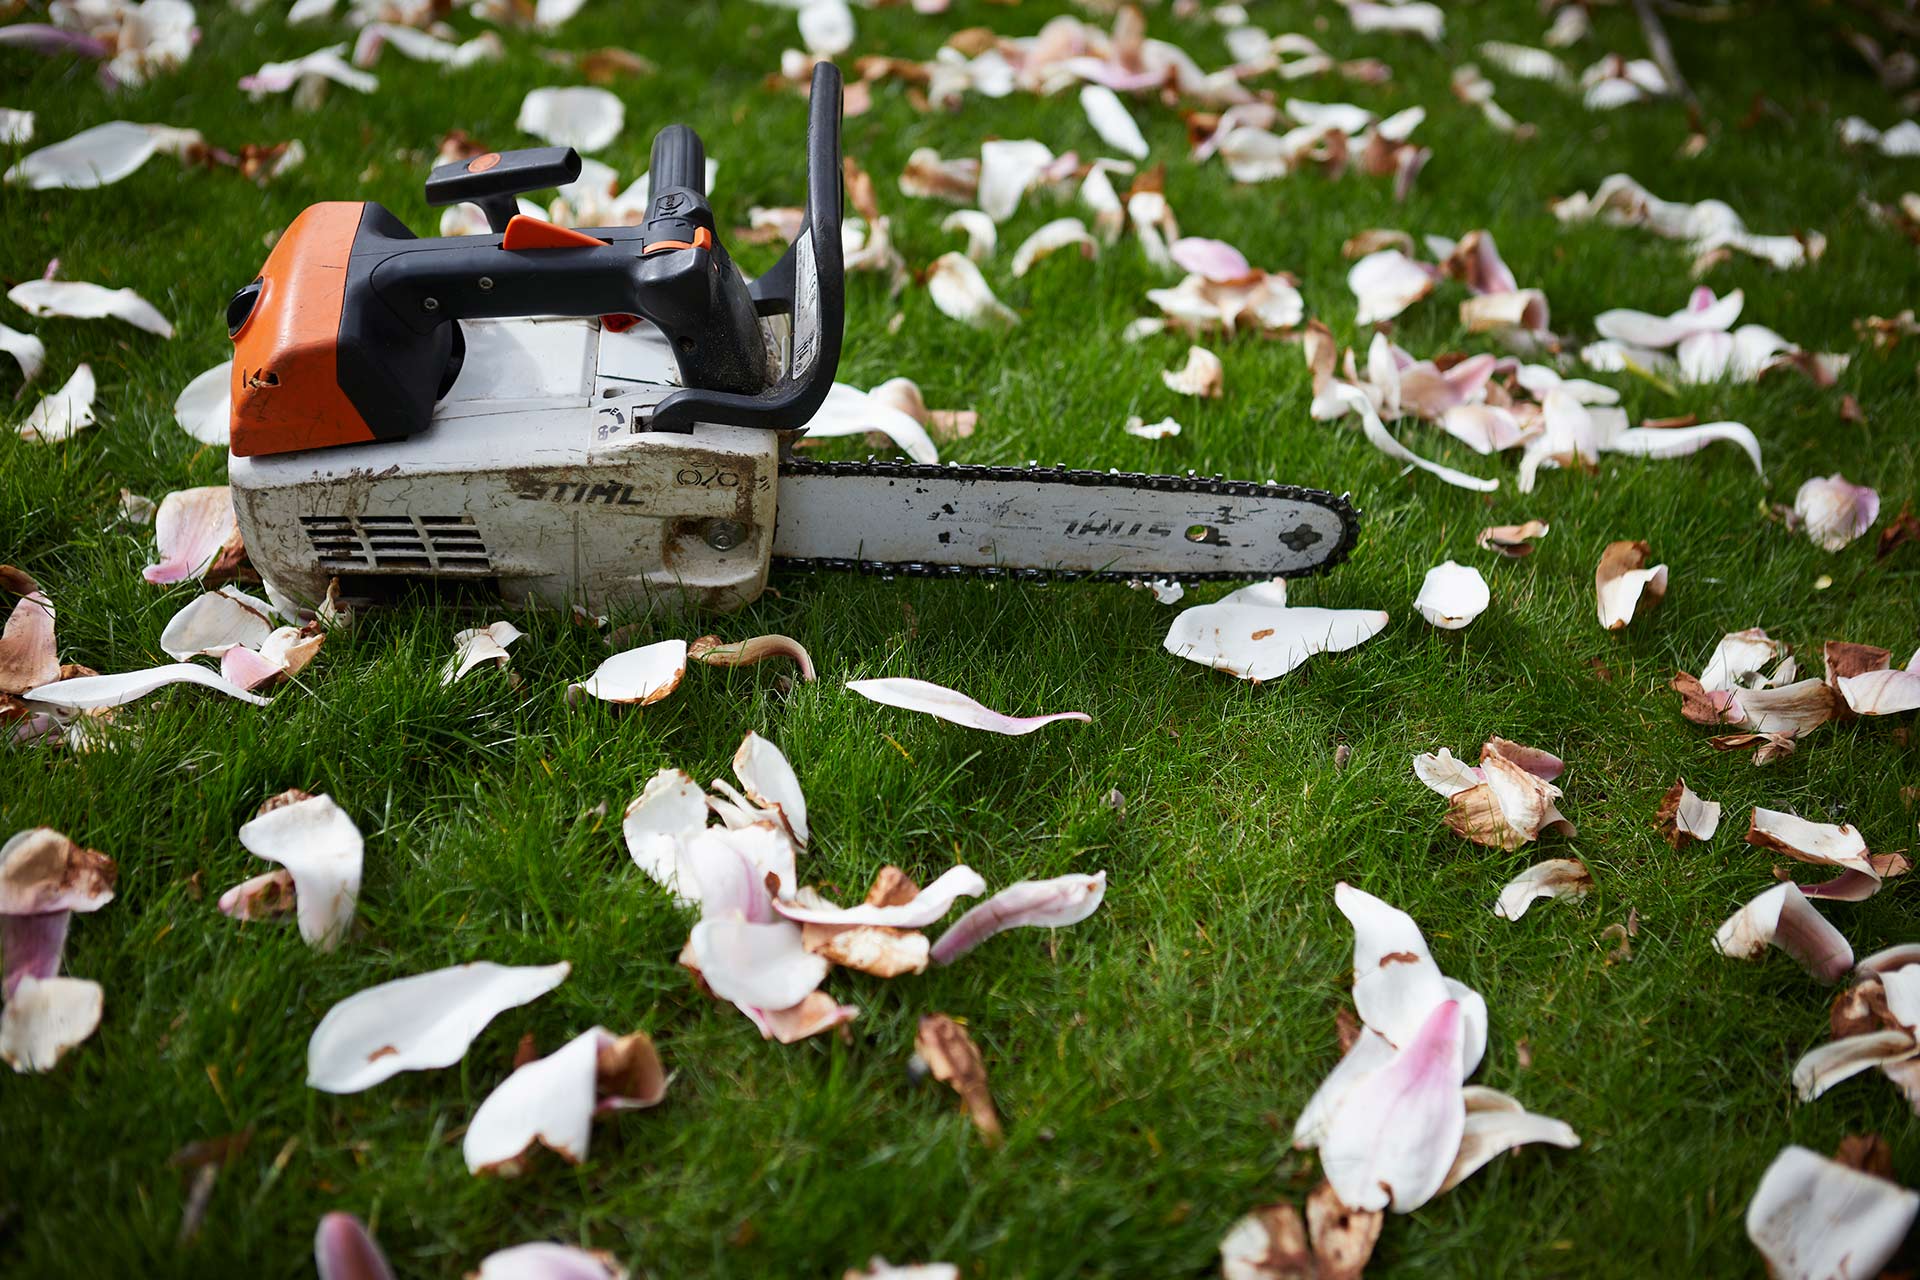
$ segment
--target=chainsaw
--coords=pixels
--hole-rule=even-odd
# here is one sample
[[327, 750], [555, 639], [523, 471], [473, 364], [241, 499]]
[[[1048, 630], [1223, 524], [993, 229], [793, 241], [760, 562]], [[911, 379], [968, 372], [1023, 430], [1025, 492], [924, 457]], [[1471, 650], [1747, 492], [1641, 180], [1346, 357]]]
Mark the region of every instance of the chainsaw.
[[577, 180], [582, 162], [570, 147], [494, 152], [434, 168], [425, 186], [429, 205], [474, 204], [487, 215], [489, 234], [420, 239], [376, 202], [324, 202], [305, 209], [277, 240], [258, 277], [234, 294], [226, 316], [233, 343], [230, 484], [248, 556], [265, 579], [297, 601], [385, 599], [417, 583], [463, 584], [517, 603], [538, 600], [599, 610], [654, 602], [726, 610], [755, 600], [773, 568], [922, 576], [1199, 580], [1311, 575], [1341, 562], [1356, 538], [1355, 514], [1345, 498], [1310, 489], [1209, 478], [1043, 468], [796, 460], [792, 447], [831, 390], [841, 352], [844, 305], [839, 71], [822, 62], [812, 77], [805, 212], [799, 231], [773, 269], [749, 282], [727, 254], [706, 196], [704, 143], [689, 127], [669, 124], [653, 140], [645, 217], [638, 225], [571, 229], [516, 211], [517, 196]]

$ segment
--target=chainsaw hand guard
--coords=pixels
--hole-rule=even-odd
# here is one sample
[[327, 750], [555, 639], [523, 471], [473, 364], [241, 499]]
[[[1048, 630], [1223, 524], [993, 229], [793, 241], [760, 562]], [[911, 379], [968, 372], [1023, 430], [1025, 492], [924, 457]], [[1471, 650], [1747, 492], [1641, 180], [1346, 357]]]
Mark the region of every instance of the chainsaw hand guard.
[[[242, 456], [409, 437], [429, 426], [436, 401], [453, 383], [464, 350], [458, 320], [544, 316], [601, 317], [608, 328], [626, 327], [636, 316], [655, 325], [671, 344], [683, 387], [655, 405], [648, 429], [688, 432], [697, 421], [784, 430], [802, 428], [824, 400], [837, 370], [844, 310], [839, 139], [841, 82], [837, 68], [822, 62], [814, 71], [808, 135], [808, 194], [802, 229], [777, 266], [749, 288], [718, 238], [704, 189], [704, 147], [691, 128], [668, 125], [653, 143], [647, 218], [640, 226], [570, 230], [511, 212], [515, 195], [577, 176], [580, 158], [567, 147], [496, 153], [437, 169], [427, 184], [430, 203], [480, 203], [499, 234], [421, 240], [378, 204], [341, 202], [311, 206], [282, 235], [259, 278], [236, 294], [227, 314], [234, 345], [232, 452]], [[770, 356], [761, 316], [791, 317], [791, 354], [782, 370]]]

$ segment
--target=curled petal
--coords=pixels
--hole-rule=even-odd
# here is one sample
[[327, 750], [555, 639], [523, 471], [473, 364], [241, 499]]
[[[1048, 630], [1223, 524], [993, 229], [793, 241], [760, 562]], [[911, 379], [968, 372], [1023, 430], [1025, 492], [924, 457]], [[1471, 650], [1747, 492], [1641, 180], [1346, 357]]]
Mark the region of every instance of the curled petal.
[[529, 92], [523, 100], [516, 123], [519, 129], [553, 145], [574, 147], [583, 152], [597, 151], [611, 144], [620, 134], [624, 126], [624, 106], [619, 97], [607, 89], [589, 86], [540, 87]]
[[97, 851], [84, 848], [53, 828], [39, 827], [18, 832], [0, 847], [0, 915], [12, 917], [59, 912], [94, 912], [113, 901], [118, 868], [113, 859]]
[[332, 1211], [322, 1217], [315, 1233], [314, 1256], [319, 1280], [394, 1280], [393, 1274], [378, 1246], [361, 1221], [352, 1214]]
[[143, 697], [160, 688], [179, 683], [194, 683], [257, 706], [268, 706], [269, 699], [248, 692], [205, 667], [190, 663], [176, 663], [129, 673], [77, 677], [53, 682], [28, 691], [24, 696], [27, 700], [73, 710], [88, 710], [123, 705]]
[[1907, 669], [1887, 669], [1840, 677], [1835, 683], [1838, 691], [1848, 708], [1858, 715], [1882, 715], [1895, 714], [1920, 708], [1920, 662], [1910, 662]]
[[1465, 1091], [1467, 1108], [1460, 1147], [1440, 1191], [1451, 1190], [1499, 1155], [1526, 1144], [1545, 1143], [1566, 1149], [1578, 1148], [1580, 1141], [1574, 1130], [1564, 1122], [1526, 1112], [1516, 1100], [1489, 1088], [1470, 1086]]
[[1768, 636], [1762, 628], [1750, 628], [1742, 631], [1726, 634], [1717, 645], [1699, 679], [1700, 688], [1709, 692], [1738, 689], [1771, 687], [1789, 682], [1796, 668], [1791, 658], [1780, 664], [1771, 675], [1762, 675], [1765, 665], [1786, 653], [1786, 647]]
[[359, 992], [332, 1006], [316, 1028], [308, 1044], [308, 1085], [328, 1093], [357, 1093], [404, 1071], [443, 1068], [461, 1060], [474, 1038], [500, 1013], [525, 1004], [556, 988], [571, 971], [567, 962], [537, 967], [516, 967], [478, 961], [386, 982]]
[[671, 695], [684, 676], [688, 659], [688, 645], [684, 640], [672, 639], [626, 651], [605, 660], [584, 683], [568, 685], [566, 697], [570, 705], [592, 698], [620, 705], [649, 706]]
[[144, 580], [156, 584], [166, 584], [203, 576], [229, 547], [237, 545], [240, 537], [229, 486], [222, 485], [169, 492], [160, 504], [155, 519], [156, 548], [161, 562], [143, 568]]
[[993, 220], [980, 210], [962, 209], [949, 214], [941, 223], [941, 231], [948, 233], [959, 232], [967, 235], [968, 243], [964, 254], [976, 263], [986, 261], [992, 257], [997, 246], [997, 227]]
[[1477, 570], [1449, 560], [1427, 572], [1414, 606], [1417, 612], [1435, 627], [1447, 630], [1457, 630], [1465, 627], [1481, 614], [1490, 604], [1490, 592], [1484, 579]]
[[20, 1074], [50, 1071], [67, 1051], [85, 1040], [98, 1028], [103, 1006], [103, 990], [96, 982], [66, 977], [37, 978], [23, 975], [0, 1013], [0, 1058]]
[[902, 194], [917, 198], [936, 198], [959, 204], [969, 204], [975, 201], [981, 177], [980, 161], [968, 158], [944, 159], [930, 148], [919, 148], [910, 154], [897, 184]]
[[76, 432], [96, 422], [93, 406], [97, 384], [89, 364], [83, 362], [77, 366], [65, 385], [39, 400], [18, 425], [17, 432], [22, 439], [42, 443], [57, 443], [68, 439]]
[[657, 1105], [665, 1095], [667, 1080], [649, 1041], [642, 1033], [623, 1041], [594, 1026], [552, 1054], [519, 1067], [481, 1103], [470, 1121], [461, 1146], [470, 1173], [516, 1176], [526, 1169], [528, 1154], [536, 1144], [548, 1148], [569, 1163], [579, 1164], [588, 1154], [593, 1119], [601, 1111], [604, 1089], [603, 1065], [617, 1059], [637, 1069], [624, 1072], [630, 1092], [618, 1096], [618, 1110]]
[[238, 830], [239, 842], [255, 855], [284, 866], [294, 880], [300, 933], [309, 944], [322, 951], [334, 949], [352, 923], [361, 882], [364, 842], [352, 818], [324, 793], [269, 807]]
[[1481, 479], [1419, 457], [1393, 437], [1382, 422], [1379, 412], [1364, 392], [1347, 384], [1336, 382], [1329, 386], [1329, 394], [1359, 415], [1365, 437], [1376, 448], [1391, 457], [1433, 474], [1448, 484], [1481, 492], [1492, 492], [1500, 486], [1498, 479]]
[[1549, 533], [1549, 525], [1544, 521], [1530, 520], [1518, 525], [1493, 526], [1482, 529], [1476, 538], [1476, 545], [1510, 558], [1523, 558], [1532, 553], [1535, 541]]
[[1179, 435], [1182, 430], [1181, 424], [1170, 416], [1154, 423], [1147, 423], [1137, 415], [1129, 417], [1122, 426], [1122, 430], [1128, 434], [1144, 439], [1155, 440], [1171, 438]]
[[1413, 758], [1413, 766], [1416, 776], [1428, 787], [1444, 797], [1449, 797], [1484, 783], [1487, 779], [1484, 771], [1453, 756], [1448, 748], [1443, 747], [1436, 753], [1423, 753]]
[[1367, 325], [1391, 319], [1431, 292], [1438, 278], [1437, 269], [1416, 261], [1396, 249], [1384, 249], [1363, 257], [1350, 269], [1347, 279], [1348, 287], [1360, 304], [1354, 321], [1358, 325]]
[[786, 1009], [753, 1011], [756, 1023], [761, 1028], [763, 1036], [786, 1045], [847, 1024], [859, 1015], [859, 1009], [855, 1006], [839, 1004], [825, 993], [814, 991], [798, 1004]]
[[44, 343], [34, 335], [16, 330], [0, 323], [0, 349], [13, 357], [20, 366], [23, 382], [30, 382], [37, 377], [44, 366], [46, 351]]
[[1017, 278], [1025, 276], [1040, 259], [1071, 245], [1080, 245], [1082, 258], [1090, 258], [1098, 252], [1096, 242], [1080, 219], [1073, 217], [1064, 217], [1045, 224], [1018, 246], [1012, 260], [1012, 274]]
[[1026, 717], [1008, 716], [993, 710], [957, 691], [930, 682], [908, 678], [883, 678], [848, 681], [845, 687], [861, 696], [880, 704], [923, 713], [963, 726], [1011, 736], [1028, 734], [1047, 724], [1068, 720], [1090, 722], [1091, 717], [1081, 712], [1068, 712]]
[[[807, 809], [803, 791], [792, 765], [776, 745], [750, 730], [733, 757], [733, 768], [748, 796], [755, 804], [776, 812], [796, 843], [804, 849], [809, 839]], [[766, 1006], [780, 1008], [795, 1001]]]
[[1043, 173], [1054, 160], [1053, 152], [1045, 144], [1030, 140], [990, 140], [981, 146], [978, 186], [979, 208], [997, 223], [1004, 223], [1013, 215], [1026, 191], [1041, 180]]
[[959, 898], [976, 896], [986, 891], [986, 881], [968, 866], [960, 865], [949, 869], [901, 905], [863, 905], [850, 907], [808, 906], [797, 902], [781, 901], [774, 904], [776, 911], [787, 918], [804, 923], [840, 926], [880, 926], [904, 929], [917, 929], [935, 923], [953, 907]]
[[26, 588], [9, 614], [0, 638], [0, 693], [19, 694], [32, 687], [48, 683], [58, 678], [60, 669], [55, 631], [55, 612], [50, 598], [28, 578], [18, 584]]
[[1764, 475], [1759, 444], [1750, 429], [1738, 422], [1715, 422], [1687, 428], [1635, 428], [1611, 434], [1600, 446], [1604, 452], [1660, 459], [1690, 455], [1718, 442], [1733, 443], [1746, 453], [1755, 466], [1756, 474]]
[[1007, 887], [965, 913], [934, 944], [931, 955], [936, 964], [950, 965], [988, 939], [1008, 929], [1020, 927], [1060, 928], [1084, 921], [1101, 905], [1106, 888], [1106, 872], [1089, 875], [1074, 874], [1041, 881], [1023, 881]]
[[989, 1145], [999, 1142], [1003, 1132], [987, 1082], [984, 1064], [980, 1054], [964, 1027], [941, 1013], [920, 1018], [915, 1041], [915, 1053], [934, 1078], [948, 1084], [962, 1099], [975, 1126]]
[[852, 46], [856, 33], [853, 13], [844, 0], [810, 0], [798, 13], [799, 32], [808, 52], [817, 57], [831, 58], [843, 53]]
[[1319, 1150], [1326, 1175], [1342, 1202], [1362, 1210], [1390, 1208], [1399, 1213], [1411, 1212], [1427, 1202], [1443, 1186], [1460, 1146], [1464, 1128], [1462, 1016], [1460, 1003], [1448, 999], [1435, 1008], [1412, 1039], [1385, 1066], [1353, 1087], [1333, 1116]]
[[87, 319], [116, 318], [164, 338], [173, 337], [173, 327], [156, 308], [130, 289], [111, 289], [87, 282], [43, 279], [28, 281], [14, 287], [7, 295], [9, 299], [32, 315]]
[[1324, 1140], [1328, 1125], [1352, 1089], [1392, 1061], [1397, 1051], [1394, 1045], [1377, 1031], [1363, 1026], [1357, 1038], [1335, 1067], [1320, 1084], [1297, 1120], [1292, 1133], [1292, 1145], [1299, 1150], [1315, 1149]]
[[705, 795], [690, 776], [679, 770], [663, 768], [648, 782], [640, 795], [626, 808], [622, 831], [633, 861], [655, 881], [668, 889], [679, 890], [676, 880], [680, 843], [704, 829], [708, 813]]
[[816, 679], [814, 664], [807, 650], [795, 640], [784, 635], [770, 634], [724, 644], [715, 636], [702, 637], [688, 645], [688, 658], [708, 665], [727, 667], [750, 665], [775, 657], [785, 657], [794, 660], [799, 667], [801, 680], [810, 682]]
[[1840, 472], [1827, 477], [1810, 479], [1802, 484], [1796, 494], [1793, 509], [1795, 517], [1804, 524], [1808, 537], [1825, 551], [1839, 551], [1873, 525], [1879, 515], [1879, 497], [1876, 491], [1866, 486], [1850, 484]]
[[1722, 807], [1716, 802], [1705, 801], [1691, 791], [1682, 778], [1664, 795], [1656, 814], [1656, 823], [1671, 846], [1678, 849], [1691, 841], [1709, 841], [1716, 833]]
[[1819, 1046], [1801, 1057], [1793, 1068], [1791, 1079], [1797, 1095], [1804, 1102], [1813, 1101], [1836, 1085], [1867, 1070], [1906, 1061], [1920, 1055], [1920, 1046], [1911, 1030], [1897, 1028], [1841, 1038]]
[[197, 596], [170, 619], [160, 637], [161, 649], [181, 662], [199, 656], [219, 656], [235, 646], [257, 649], [273, 631], [270, 605], [231, 586]]
[[1770, 1274], [1782, 1280], [1872, 1280], [1894, 1256], [1920, 1210], [1920, 1194], [1877, 1176], [1850, 1168], [1799, 1146], [1787, 1146], [1768, 1168], [1748, 1207], [1745, 1223], [1748, 1236], [1765, 1260]]
[[1611, 543], [1602, 554], [1595, 576], [1598, 614], [1601, 625], [1610, 631], [1623, 629], [1632, 619], [1642, 603], [1655, 604], [1665, 595], [1668, 583], [1668, 568], [1664, 565], [1644, 568], [1650, 550], [1646, 542], [1629, 540]]
[[455, 653], [441, 669], [440, 682], [444, 687], [456, 682], [482, 663], [491, 662], [502, 669], [510, 662], [507, 647], [522, 637], [522, 633], [511, 623], [503, 620], [490, 624], [486, 627], [462, 630], [455, 635]]
[[890, 438], [897, 447], [915, 461], [928, 463], [939, 461], [938, 449], [923, 422], [900, 406], [901, 402], [894, 394], [882, 394], [892, 383], [883, 383], [868, 393], [844, 383], [834, 382], [816, 415], [806, 423], [806, 435], [811, 438], [833, 438], [879, 432]]
[[1853, 953], [1845, 938], [1813, 906], [1795, 884], [1786, 881], [1771, 888], [1745, 905], [1721, 926], [1715, 936], [1715, 948], [1728, 958], [1757, 959], [1770, 944], [1786, 951], [1820, 981], [1832, 983], [1853, 966]]
[[1808, 896], [1858, 902], [1877, 893], [1884, 878], [1904, 874], [1911, 866], [1902, 854], [1871, 855], [1859, 833], [1852, 826], [1809, 822], [1790, 813], [1755, 807], [1746, 841], [1757, 847], [1783, 853], [1802, 862], [1838, 868], [1842, 874], [1832, 882], [1800, 888]]
[[224, 892], [218, 900], [218, 910], [231, 918], [243, 921], [272, 919], [294, 913], [297, 906], [295, 883], [290, 872], [282, 868], [246, 880]]
[[472, 1280], [626, 1280], [628, 1274], [608, 1253], [548, 1242], [534, 1242], [516, 1246], [491, 1254], [481, 1261], [478, 1271], [472, 1274]]
[[0, 1000], [11, 1000], [20, 982], [27, 978], [48, 979], [58, 975], [72, 914], [70, 910], [55, 910], [41, 913], [0, 915], [0, 960], [4, 960], [4, 975], [0, 979]]
[[1205, 398], [1218, 398], [1223, 394], [1224, 368], [1218, 356], [1202, 347], [1189, 346], [1186, 363], [1179, 371], [1163, 371], [1161, 377], [1164, 384], [1177, 394]]
[[945, 315], [973, 327], [1011, 326], [1019, 323], [1019, 316], [997, 299], [974, 262], [962, 254], [949, 252], [936, 259], [926, 279], [928, 292], [936, 307]]
[[1731, 720], [1758, 734], [1804, 735], [1835, 717], [1840, 698], [1833, 688], [1821, 680], [1812, 678], [1776, 687], [1743, 689], [1734, 692], [1730, 712], [1734, 713]]
[[[160, 148], [163, 134], [153, 126], [125, 121], [115, 121], [89, 128], [62, 141], [32, 152], [5, 173], [5, 182], [22, 184], [33, 190], [63, 189], [76, 190], [93, 189], [118, 182], [134, 173]], [[2, 29], [9, 32], [21, 29], [18, 25]]]
[[1585, 864], [1578, 859], [1548, 859], [1529, 867], [1504, 887], [1493, 910], [1496, 916], [1511, 921], [1520, 919], [1534, 901], [1544, 898], [1582, 900], [1592, 890], [1593, 880]]

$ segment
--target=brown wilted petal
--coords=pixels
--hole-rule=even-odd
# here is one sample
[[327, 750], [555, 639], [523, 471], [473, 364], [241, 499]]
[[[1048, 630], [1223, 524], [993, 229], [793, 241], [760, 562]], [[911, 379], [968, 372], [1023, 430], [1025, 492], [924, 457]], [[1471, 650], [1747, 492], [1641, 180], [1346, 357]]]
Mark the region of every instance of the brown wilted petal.
[[920, 1017], [914, 1051], [936, 1080], [946, 1083], [961, 1097], [972, 1121], [988, 1145], [996, 1145], [1004, 1134], [988, 1087], [985, 1068], [980, 1054], [964, 1027], [943, 1013]]
[[1329, 1182], [1323, 1180], [1307, 1198], [1306, 1211], [1308, 1231], [1318, 1269], [1317, 1280], [1360, 1280], [1380, 1235], [1384, 1220], [1383, 1212], [1356, 1210], [1343, 1203]]
[[1777, 687], [1738, 690], [1732, 708], [1740, 716], [1733, 721], [1751, 732], [1766, 735], [1784, 734], [1800, 737], [1834, 718], [1843, 701], [1838, 693], [1822, 680], [1812, 678]]
[[1647, 605], [1657, 604], [1667, 591], [1668, 571], [1664, 564], [1648, 569], [1644, 567], [1649, 556], [1649, 547], [1645, 541], [1625, 540], [1609, 544], [1599, 562], [1595, 576], [1598, 615], [1601, 625], [1610, 631], [1623, 629], [1632, 619], [1644, 600]]
[[15, 916], [69, 911], [94, 912], [112, 901], [118, 868], [112, 858], [94, 850], [86, 849], [52, 828], [40, 827], [18, 832], [0, 847], [0, 915]]
[[1867, 1174], [1891, 1180], [1894, 1176], [1891, 1146], [1877, 1133], [1843, 1135], [1833, 1157], [1835, 1162]]
[[1495, 916], [1512, 921], [1520, 919], [1534, 901], [1543, 898], [1583, 899], [1593, 888], [1593, 879], [1584, 863], [1577, 859], [1548, 859], [1527, 868], [1503, 888], [1493, 909]]
[[1656, 825], [1672, 848], [1679, 849], [1689, 842], [1710, 840], [1717, 830], [1721, 807], [1717, 802], [1704, 801], [1689, 789], [1683, 779], [1678, 779], [1663, 797], [1656, 813]]
[[1409, 257], [1416, 251], [1412, 235], [1400, 230], [1374, 228], [1361, 231], [1343, 243], [1342, 256], [1347, 259], [1357, 259], [1385, 249], [1397, 249]]
[[1716, 949], [1732, 959], [1758, 959], [1771, 944], [1785, 950], [1820, 981], [1832, 983], [1853, 966], [1853, 953], [1845, 938], [1818, 911], [1792, 882], [1778, 884], [1746, 904], [1720, 927], [1714, 938]]
[[920, 148], [911, 153], [898, 181], [899, 190], [909, 197], [942, 199], [956, 204], [967, 205], [974, 203], [980, 179], [980, 162], [967, 157], [944, 161], [932, 148]]
[[784, 1044], [789, 1044], [838, 1027], [843, 1041], [850, 1036], [844, 1026], [859, 1014], [858, 1008], [850, 1005], [841, 1005], [824, 992], [814, 991], [796, 1005], [783, 1010], [761, 1010], [756, 1020], [765, 1036]]
[[1482, 550], [1490, 550], [1511, 558], [1523, 558], [1533, 553], [1535, 540], [1548, 534], [1549, 526], [1545, 521], [1529, 520], [1521, 524], [1484, 527], [1476, 537], [1476, 543]]
[[1484, 781], [1452, 793], [1445, 821], [1450, 829], [1474, 842], [1511, 851], [1550, 829], [1573, 835], [1574, 826], [1559, 813], [1555, 802], [1564, 794], [1536, 769], [1542, 766], [1539, 760], [1524, 754], [1517, 759], [1499, 749], [1497, 738], [1483, 748], [1481, 768]]
[[27, 574], [10, 566], [0, 566], [0, 585], [20, 594], [0, 635], [0, 693], [19, 694], [59, 678], [54, 610], [50, 599]]
[[1900, 854], [1871, 855], [1858, 831], [1850, 826], [1811, 822], [1786, 812], [1756, 807], [1752, 814], [1746, 842], [1811, 864], [1839, 868], [1842, 874], [1832, 882], [1799, 886], [1808, 897], [1860, 902], [1878, 891], [1883, 879], [1903, 874], [1911, 868], [1908, 860]]
[[1795, 734], [1789, 732], [1777, 733], [1746, 733], [1716, 736], [1708, 741], [1715, 750], [1725, 751], [1755, 749], [1755, 766], [1767, 764], [1792, 754], [1796, 748]]
[[688, 659], [710, 665], [728, 667], [750, 665], [770, 658], [781, 657], [791, 658], [798, 664], [801, 680], [810, 682], [816, 679], [814, 664], [808, 652], [798, 641], [784, 635], [770, 634], [727, 643], [712, 635], [700, 637], [688, 645], [687, 654]]
[[1219, 1244], [1221, 1280], [1318, 1280], [1320, 1272], [1310, 1250], [1305, 1224], [1296, 1205], [1284, 1201], [1254, 1209], [1234, 1224]]

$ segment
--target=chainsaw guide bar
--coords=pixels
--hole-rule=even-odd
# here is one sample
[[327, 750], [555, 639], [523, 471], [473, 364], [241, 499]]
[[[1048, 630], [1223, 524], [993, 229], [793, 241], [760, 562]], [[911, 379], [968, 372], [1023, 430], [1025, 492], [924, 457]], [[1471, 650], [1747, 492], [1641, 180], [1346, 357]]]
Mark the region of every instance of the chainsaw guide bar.
[[857, 572], [877, 576], [960, 577], [1026, 581], [1240, 580], [1318, 575], [1344, 562], [1358, 537], [1357, 514], [1347, 497], [1309, 488], [1211, 478], [1048, 468], [890, 462], [815, 462], [789, 459], [780, 463], [780, 499], [772, 564], [785, 570]]

